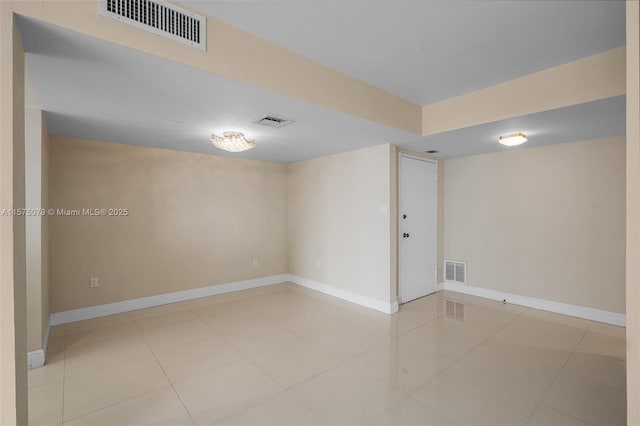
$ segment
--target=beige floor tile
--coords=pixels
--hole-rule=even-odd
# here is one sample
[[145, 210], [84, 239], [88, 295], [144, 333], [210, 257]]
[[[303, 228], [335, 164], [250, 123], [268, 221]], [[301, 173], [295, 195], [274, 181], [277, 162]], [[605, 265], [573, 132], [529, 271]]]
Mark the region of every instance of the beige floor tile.
[[[402, 305], [398, 313], [390, 316], [308, 289], [285, 283], [58, 326], [52, 328], [46, 367], [28, 371], [31, 424], [56, 424], [65, 419], [79, 425], [172, 424], [323, 424], [428, 424], [537, 425], [625, 424], [625, 329], [468, 295], [440, 292]], [[450, 318], [445, 314], [447, 299], [464, 304], [464, 317]]]
[[589, 329], [592, 325], [592, 321], [576, 317], [569, 316], [546, 311], [534, 309], [528, 309], [522, 316], [538, 319], [555, 323], [584, 330]]
[[222, 329], [219, 333], [224, 337], [245, 356], [252, 356], [257, 354], [275, 349], [283, 345], [286, 345], [301, 339], [298, 336], [275, 324], [269, 323], [261, 323], [257, 325], [237, 331], [230, 332]]
[[412, 393], [441, 371], [450, 365], [411, 350], [401, 347], [393, 341], [377, 347], [350, 361], [349, 364], [374, 377], [388, 384], [407, 395]]
[[143, 330], [143, 335], [151, 350], [155, 353], [177, 348], [190, 343], [215, 337], [217, 334], [210, 327], [198, 319], [197, 320], [183, 321], [158, 328]]
[[[286, 315], [314, 309], [314, 299], [293, 293], [293, 294], [282, 295], [278, 294], [270, 295], [265, 297], [257, 298], [257, 303], [246, 305], [253, 309], [261, 316], [270, 320], [276, 320]], [[242, 301], [243, 305], [248, 302]]]
[[335, 317], [330, 314], [313, 310], [304, 310], [285, 314], [272, 321], [300, 337], [307, 337], [319, 332], [323, 331], [338, 326], [342, 323]]
[[476, 301], [481, 301], [485, 300], [489, 301], [489, 299], [484, 299], [462, 293], [458, 293], [450, 291], [445, 290], [439, 292], [431, 296], [435, 296], [439, 299], [448, 299], [460, 302], [461, 303], [472, 303]]
[[506, 389], [527, 394], [537, 401], [541, 401], [559, 374], [559, 370], [543, 366], [511, 354], [480, 345], [474, 349], [455, 364], [457, 368], [480, 377], [490, 382]]
[[65, 355], [64, 351], [56, 353], [48, 353], [46, 359], [46, 363], [43, 367], [28, 370], [28, 381], [29, 387], [36, 386], [62, 379], [64, 376], [64, 367]]
[[405, 305], [401, 305], [398, 312], [393, 315], [404, 321], [415, 323], [421, 325], [423, 325], [437, 318], [440, 314], [434, 309], [409, 309], [405, 308]]
[[66, 334], [66, 325], [57, 325], [59, 326], [55, 326], [51, 327], [50, 336], [50, 340], [51, 338], [60, 337], [64, 337]]
[[510, 324], [487, 341], [487, 345], [503, 351], [511, 353], [552, 368], [561, 369], [568, 359], [574, 349], [585, 333], [583, 330], [533, 318], [521, 317]]
[[597, 332], [588, 331], [577, 346], [575, 351], [601, 355], [606, 357], [610, 357], [622, 360], [626, 360], [626, 340]]
[[143, 309], [133, 311], [130, 313], [133, 320], [139, 320], [156, 316], [169, 314], [182, 311], [189, 310], [189, 306], [188, 302], [177, 302], [179, 303], [174, 303]]
[[133, 317], [131, 313], [128, 312], [100, 317], [71, 323], [64, 325], [66, 329], [66, 334], [67, 336], [78, 332], [102, 327], [111, 325], [127, 323], [133, 321]]
[[329, 330], [315, 334], [305, 340], [318, 349], [329, 353], [341, 360], [347, 360], [355, 357], [375, 347], [387, 342], [388, 339], [377, 333], [372, 333], [356, 325], [346, 324]]
[[185, 321], [197, 320], [198, 318], [194, 313], [188, 310], [181, 310], [179, 311], [145, 317], [135, 321], [140, 330], [145, 331], [164, 327], [164, 326], [176, 324]]
[[441, 333], [472, 341], [478, 344], [485, 340], [493, 334], [495, 330], [492, 330], [467, 321], [463, 322], [453, 319], [447, 318], [443, 316], [431, 322], [427, 323], [424, 327], [425, 330], [432, 329]]
[[504, 425], [511, 426], [524, 425], [532, 414], [538, 405], [538, 401], [527, 395], [495, 385], [479, 377], [451, 367], [443, 372], [430, 381], [412, 395], [417, 400], [464, 425]]
[[168, 378], [172, 383], [201, 374], [205, 371], [232, 363], [243, 358], [243, 355], [220, 336], [215, 335], [211, 337], [164, 351], [158, 352], [155, 355]]
[[144, 425], [185, 426], [194, 424], [171, 386], [167, 386], [156, 390], [80, 417], [64, 424], [71, 426], [107, 426]]
[[609, 387], [575, 378], [563, 373], [556, 381], [544, 401], [546, 405], [594, 425], [613, 426], [626, 424], [626, 397], [625, 393]]
[[404, 349], [409, 349], [428, 356], [435, 359], [440, 363], [451, 364], [459, 359], [480, 343], [476, 340], [465, 339], [452, 335], [439, 332], [433, 327], [422, 326], [404, 335], [400, 336], [397, 340], [397, 344]]
[[55, 355], [59, 353], [64, 351], [65, 349], [66, 336], [58, 336], [54, 337], [50, 337], [47, 348], [47, 356], [51, 355]]
[[626, 393], [626, 362], [618, 358], [597, 354], [578, 352], [574, 352], [569, 359], [563, 370], [563, 372], [582, 379], [615, 388]]
[[217, 425], [241, 425], [248, 426], [253, 425], [268, 426], [302, 426], [321, 425], [325, 424], [322, 420], [315, 415], [287, 392], [281, 392], [235, 415], [215, 423]]
[[299, 383], [315, 375], [325, 371], [339, 363], [339, 359], [329, 353], [319, 349], [304, 341], [295, 341], [277, 349], [262, 353], [253, 357], [251, 361], [271, 377], [283, 387], [287, 388]]
[[552, 408], [542, 405], [536, 410], [536, 411], [527, 424], [527, 426], [590, 426], [589, 424]]
[[365, 423], [369, 425], [408, 426], [451, 426], [460, 425], [457, 422], [424, 405], [412, 398], [406, 398], [392, 408], [380, 417], [371, 422]]
[[626, 328], [618, 326], [611, 325], [593, 321], [589, 327], [589, 331], [604, 334], [613, 337], [621, 339], [626, 339]]
[[224, 367], [205, 372], [198, 376], [174, 384], [175, 389], [186, 407], [191, 417], [197, 425], [214, 423], [257, 404], [269, 397], [283, 391], [281, 387], [267, 375], [248, 361], [241, 361]]
[[357, 319], [346, 322], [348, 324], [352, 324], [357, 328], [363, 332], [378, 335], [386, 340], [394, 339], [419, 327], [420, 324], [406, 320], [404, 320], [395, 315], [389, 315], [382, 313], [372, 313], [371, 315], [361, 316]]
[[305, 381], [289, 389], [290, 393], [329, 424], [357, 424], [381, 415], [403, 399], [404, 395], [387, 385], [373, 378], [353, 367], [341, 365]]
[[219, 317], [223, 318], [227, 315], [232, 315], [231, 320], [233, 320], [251, 313], [255, 313], [255, 311], [252, 307], [242, 303], [240, 300], [234, 299], [233, 300], [229, 300], [223, 303], [209, 303], [192, 309], [193, 312], [200, 317]]
[[464, 307], [464, 323], [471, 325], [488, 329], [492, 331], [496, 331], [502, 328], [520, 316], [517, 314], [484, 306], [473, 304], [466, 304]]
[[99, 368], [152, 354], [145, 340], [140, 336], [108, 340], [88, 345], [82, 346], [65, 351], [65, 376], [68, 377], [89, 373]]
[[28, 395], [29, 421], [29, 426], [52, 425], [57, 425], [62, 424], [63, 408], [63, 379], [36, 386], [30, 386]]
[[217, 331], [230, 333], [237, 332], [263, 324], [272, 322], [258, 314], [255, 310], [241, 305], [236, 305], [229, 307], [222, 305], [217, 305], [220, 309], [215, 311], [207, 310], [208, 314], [201, 310], [198, 315], [204, 322]]
[[75, 332], [66, 334], [65, 349], [67, 350], [103, 341], [128, 337], [140, 336], [140, 333], [135, 323], [131, 321], [127, 322], [110, 324], [85, 330], [76, 330]]
[[64, 382], [64, 420], [67, 421], [75, 418], [143, 394], [167, 385], [167, 379], [153, 356], [146, 356], [106, 367], [87, 374], [66, 378]]

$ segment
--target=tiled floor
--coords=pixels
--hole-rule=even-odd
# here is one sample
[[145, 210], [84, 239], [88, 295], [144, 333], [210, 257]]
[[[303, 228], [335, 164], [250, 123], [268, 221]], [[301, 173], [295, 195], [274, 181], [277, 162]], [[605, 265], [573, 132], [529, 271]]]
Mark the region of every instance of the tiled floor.
[[288, 283], [74, 323], [53, 329], [47, 366], [29, 372], [30, 424], [109, 425], [311, 425], [322, 424], [431, 425], [625, 425], [625, 329], [454, 293], [441, 292], [402, 306], [399, 313], [389, 317]]

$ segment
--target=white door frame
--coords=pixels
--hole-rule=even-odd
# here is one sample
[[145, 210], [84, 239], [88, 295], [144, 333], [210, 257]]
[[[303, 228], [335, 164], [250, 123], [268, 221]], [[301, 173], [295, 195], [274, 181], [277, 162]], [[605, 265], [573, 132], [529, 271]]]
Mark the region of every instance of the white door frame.
[[435, 223], [435, 234], [434, 244], [436, 249], [434, 263], [435, 267], [434, 274], [434, 279], [437, 289], [438, 283], [437, 277], [438, 259], [438, 233], [439, 223], [438, 219], [439, 207], [438, 191], [439, 185], [439, 175], [438, 160], [428, 157], [424, 157], [417, 153], [412, 153], [400, 150], [399, 149], [397, 158], [398, 194], [396, 221], [396, 237], [397, 263], [397, 301], [399, 305], [404, 303], [401, 298], [401, 285], [399, 277], [400, 265], [400, 222], [401, 218], [400, 211], [400, 169], [401, 158], [410, 158], [416, 160], [434, 164], [435, 168], [435, 204], [436, 208]]

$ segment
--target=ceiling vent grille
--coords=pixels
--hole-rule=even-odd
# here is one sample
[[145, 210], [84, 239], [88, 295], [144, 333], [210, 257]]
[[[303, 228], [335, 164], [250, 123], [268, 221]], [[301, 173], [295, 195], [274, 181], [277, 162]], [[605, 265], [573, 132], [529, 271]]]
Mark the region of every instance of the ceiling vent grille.
[[445, 260], [445, 280], [448, 281], [461, 283], [466, 285], [467, 267], [465, 262]]
[[270, 116], [265, 116], [256, 121], [256, 123], [267, 126], [276, 128], [280, 128], [292, 123], [293, 123], [293, 121]]
[[171, 3], [161, 0], [100, 0], [100, 15], [114, 19], [144, 30], [197, 48], [206, 51], [206, 18], [179, 7]]

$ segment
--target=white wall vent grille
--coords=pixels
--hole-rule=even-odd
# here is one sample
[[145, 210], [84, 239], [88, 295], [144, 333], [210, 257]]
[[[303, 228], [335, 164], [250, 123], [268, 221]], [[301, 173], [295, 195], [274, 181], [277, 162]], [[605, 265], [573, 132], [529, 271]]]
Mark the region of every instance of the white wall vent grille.
[[206, 51], [206, 17], [194, 13], [163, 0], [100, 0], [100, 15], [114, 19], [145, 30], [197, 48]]
[[461, 283], [466, 285], [467, 267], [465, 262], [445, 260], [445, 281], [449, 281]]

